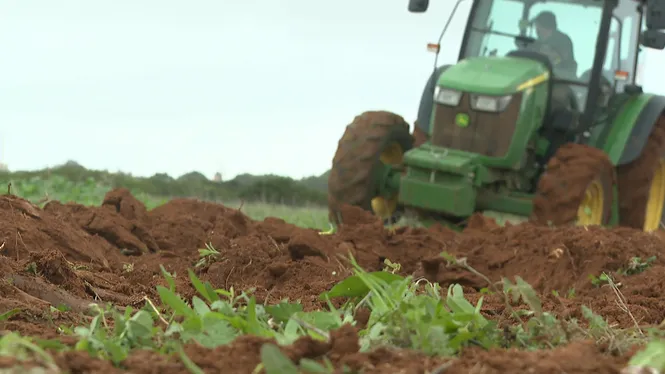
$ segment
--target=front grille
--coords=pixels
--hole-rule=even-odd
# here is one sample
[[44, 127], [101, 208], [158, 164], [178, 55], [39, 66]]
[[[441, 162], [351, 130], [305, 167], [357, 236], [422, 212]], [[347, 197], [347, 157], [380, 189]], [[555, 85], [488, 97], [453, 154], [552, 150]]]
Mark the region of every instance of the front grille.
[[[502, 157], [507, 155], [516, 126], [522, 100], [522, 92], [514, 96], [507, 108], [503, 112], [497, 113], [475, 111], [470, 108], [470, 94], [466, 93], [462, 96], [460, 103], [456, 108], [439, 104], [435, 104], [434, 121], [431, 141], [433, 145], [475, 153], [491, 157]], [[456, 126], [455, 118], [458, 113], [465, 113], [469, 115], [469, 124], [465, 127]]]

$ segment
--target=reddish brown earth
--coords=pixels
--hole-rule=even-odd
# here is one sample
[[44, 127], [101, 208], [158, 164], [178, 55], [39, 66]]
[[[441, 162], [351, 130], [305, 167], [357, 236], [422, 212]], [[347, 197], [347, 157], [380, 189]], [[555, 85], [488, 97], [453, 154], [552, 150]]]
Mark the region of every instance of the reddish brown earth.
[[[199, 276], [217, 288], [254, 289], [259, 302], [274, 303], [284, 298], [300, 299], [307, 310], [324, 307], [317, 296], [351, 273], [344, 257], [351, 253], [366, 270], [380, 270], [384, 257], [402, 265], [402, 273], [424, 276], [445, 286], [454, 282], [464, 285], [472, 300], [480, 295], [475, 291], [488, 286], [485, 280], [468, 271], [447, 266], [438, 255], [444, 250], [460, 258], [466, 257], [468, 264], [494, 282], [503, 277], [521, 276], [541, 293], [546, 308], [563, 317], [579, 316], [579, 305], [586, 305], [618, 326], [632, 327], [634, 321], [617, 305], [615, 293], [608, 287], [594, 287], [587, 277], [625, 267], [632, 257], [660, 256], [643, 274], [617, 278], [628, 309], [641, 326], [659, 324], [665, 319], [665, 279], [664, 242], [657, 236], [627, 229], [551, 228], [526, 224], [501, 228], [480, 217], [473, 217], [465, 233], [455, 233], [439, 226], [428, 229], [403, 228], [392, 234], [382, 228], [381, 223], [355, 208], [344, 208], [344, 228], [334, 236], [319, 236], [316, 231], [298, 228], [275, 218], [256, 223], [238, 211], [219, 205], [191, 200], [174, 200], [149, 212], [127, 190], [111, 190], [100, 208], [51, 202], [42, 210], [19, 198], [0, 195], [0, 264], [5, 282], [0, 283], [0, 313], [17, 307], [23, 311], [3, 323], [2, 329], [51, 338], [59, 336], [55, 326], [88, 322], [85, 312], [90, 301], [111, 302], [119, 306], [143, 306], [145, 297], [157, 301], [155, 285], [165, 285], [159, 265], [176, 274], [179, 292], [188, 299], [194, 294], [185, 274], [198, 260], [198, 250], [208, 242], [221, 253], [221, 258], [199, 271]], [[467, 350], [446, 368], [444, 373], [618, 373], [627, 356], [614, 357], [592, 344], [583, 342], [554, 350], [537, 352]], [[358, 353], [357, 331], [349, 325], [333, 333], [329, 344], [305, 339], [284, 350], [292, 358], [327, 356], [334, 362], [373, 373], [426, 373], [445, 367], [445, 359], [429, 358], [414, 352], [382, 349], [367, 353]], [[251, 373], [259, 361], [259, 351], [264, 339], [243, 336], [230, 345], [210, 351], [191, 344], [187, 349], [188, 356], [207, 372]], [[137, 352], [122, 364], [131, 373], [187, 373], [178, 357], [162, 357], [146, 352]], [[110, 373], [121, 372], [105, 362], [89, 358], [84, 352], [56, 353], [59, 366], [74, 373]], [[489, 297], [482, 310], [489, 315], [502, 315], [505, 304]], [[69, 305], [71, 312], [51, 313], [48, 306]], [[564, 296], [574, 287], [575, 299], [553, 297], [552, 289]], [[11, 365], [11, 360], [1, 360], [0, 367]]]

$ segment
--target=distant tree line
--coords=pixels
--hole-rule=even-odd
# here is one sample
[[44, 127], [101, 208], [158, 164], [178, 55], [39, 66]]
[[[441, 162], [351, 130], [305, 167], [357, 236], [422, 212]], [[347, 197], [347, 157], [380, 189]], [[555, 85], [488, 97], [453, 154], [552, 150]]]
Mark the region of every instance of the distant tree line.
[[92, 180], [110, 187], [125, 187], [136, 193], [143, 193], [159, 197], [171, 198], [176, 197], [188, 197], [214, 201], [224, 201], [241, 200], [251, 202], [261, 202], [299, 206], [312, 205], [325, 205], [327, 200], [326, 196], [327, 172], [318, 177], [312, 177], [299, 180], [275, 175], [257, 176], [245, 174], [228, 181], [218, 182], [210, 179], [198, 172], [191, 172], [176, 178], [160, 172], [150, 177], [136, 177], [126, 173], [112, 173], [107, 171], [91, 170], [71, 161], [63, 165], [47, 169], [35, 171], [0, 171], [0, 182], [23, 179], [46, 179], [53, 175], [63, 177], [73, 182], [88, 182]]

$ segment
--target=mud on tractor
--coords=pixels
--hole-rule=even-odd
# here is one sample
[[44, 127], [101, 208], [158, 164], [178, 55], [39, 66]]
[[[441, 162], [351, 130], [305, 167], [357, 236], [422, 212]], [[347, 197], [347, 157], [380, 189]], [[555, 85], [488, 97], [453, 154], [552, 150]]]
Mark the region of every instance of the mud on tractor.
[[[473, 213], [491, 211], [520, 216], [536, 222], [558, 225], [620, 225], [652, 232], [662, 226], [665, 201], [665, 97], [644, 92], [636, 79], [644, 48], [663, 50], [665, 46], [665, 0], [459, 0], [448, 20], [448, 25], [461, 2], [471, 1], [457, 64], [436, 67], [425, 87], [413, 133], [400, 115], [384, 111], [368, 111], [356, 117], [340, 139], [329, 178], [329, 209], [331, 222], [342, 225], [340, 211], [342, 204], [359, 206], [385, 219], [393, 219], [402, 214], [416, 214], [422, 222], [444, 221], [462, 225]], [[560, 58], [528, 46], [537, 42], [533, 18], [544, 10], [553, 13], [558, 21], [558, 29], [570, 36], [574, 49], [575, 65], [563, 67]], [[426, 12], [428, 0], [410, 0], [410, 12]]]

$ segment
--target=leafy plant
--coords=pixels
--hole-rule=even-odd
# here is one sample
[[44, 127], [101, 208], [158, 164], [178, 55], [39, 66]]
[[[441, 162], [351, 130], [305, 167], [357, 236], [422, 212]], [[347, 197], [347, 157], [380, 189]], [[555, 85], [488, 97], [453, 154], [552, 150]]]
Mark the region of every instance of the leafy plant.
[[657, 256], [652, 256], [643, 261], [640, 257], [632, 257], [626, 269], [621, 270], [621, 273], [625, 275], [632, 275], [641, 273], [645, 270], [656, 260]]
[[[633, 257], [625, 268], [621, 268], [616, 271], [616, 273], [621, 275], [628, 276], [638, 274], [644, 271], [656, 260], [657, 256], [652, 256], [643, 261], [640, 257]], [[594, 275], [589, 275], [589, 278], [594, 286], [600, 286], [611, 282], [611, 279], [609, 275], [603, 272], [601, 275], [597, 277]]]
[[[513, 347], [531, 349], [549, 348], [582, 338], [609, 343], [611, 348], [627, 346], [644, 341], [645, 337], [630, 332], [614, 329], [602, 318], [585, 306], [580, 309], [588, 327], [582, 329], [575, 320], [559, 320], [545, 309], [535, 290], [523, 278], [503, 279], [499, 288], [488, 281], [487, 292], [474, 303], [468, 301], [461, 285], [453, 284], [446, 289], [435, 283], [386, 271], [366, 272], [350, 257], [353, 275], [341, 281], [319, 297], [328, 303], [327, 310], [305, 311], [300, 303], [282, 300], [272, 305], [260, 305], [250, 290], [242, 292], [218, 289], [198, 278], [193, 270], [188, 270], [187, 276], [197, 293], [189, 300], [183, 299], [176, 290], [177, 275], [160, 266], [165, 286], [157, 286], [158, 300], [145, 299], [145, 305], [139, 309], [128, 307], [122, 311], [112, 307], [92, 306], [92, 320], [86, 325], [62, 330], [77, 337], [78, 341], [73, 348], [118, 365], [137, 349], [177, 355], [190, 372], [197, 374], [204, 373], [184, 352], [183, 345], [195, 343], [210, 349], [231, 343], [238, 336], [249, 334], [275, 340], [276, 344], [266, 343], [261, 350], [261, 363], [255, 371], [270, 373], [314, 373], [353, 372], [348, 368], [337, 368], [325, 357], [292, 361], [279, 348], [305, 336], [324, 341], [330, 340], [330, 331], [355, 322], [353, 315], [361, 307], [370, 311], [366, 327], [359, 332], [361, 352], [379, 346], [388, 346], [415, 349], [430, 355], [455, 356], [463, 347], [476, 346], [486, 349], [497, 347]], [[54, 368], [53, 360], [44, 349], [66, 350], [70, 348], [54, 341], [34, 341], [9, 333], [0, 339], [0, 355], [14, 355], [20, 359], [36, 361], [46, 368]], [[485, 294], [504, 296], [507, 310], [514, 323], [502, 326], [484, 315], [483, 307]], [[635, 367], [659, 367], [664, 343], [652, 343], [630, 363]], [[461, 266], [477, 272], [464, 261], [448, 256], [449, 266]], [[0, 320], [7, 320], [21, 312], [16, 308], [0, 315]], [[330, 301], [334, 298], [343, 298], [347, 301], [338, 309]], [[399, 269], [399, 265], [387, 262], [386, 270]]]
[[665, 370], [665, 340], [656, 340], [648, 343], [645, 348], [637, 353], [630, 359], [628, 368], [627, 368], [626, 372], [637, 373], [648, 373], [648, 369], [656, 370], [657, 372], [661, 372]]
[[221, 253], [214, 248], [211, 243], [205, 244], [205, 249], [199, 249], [199, 260], [194, 267], [202, 267], [209, 266], [213, 262], [217, 261], [221, 257]]

